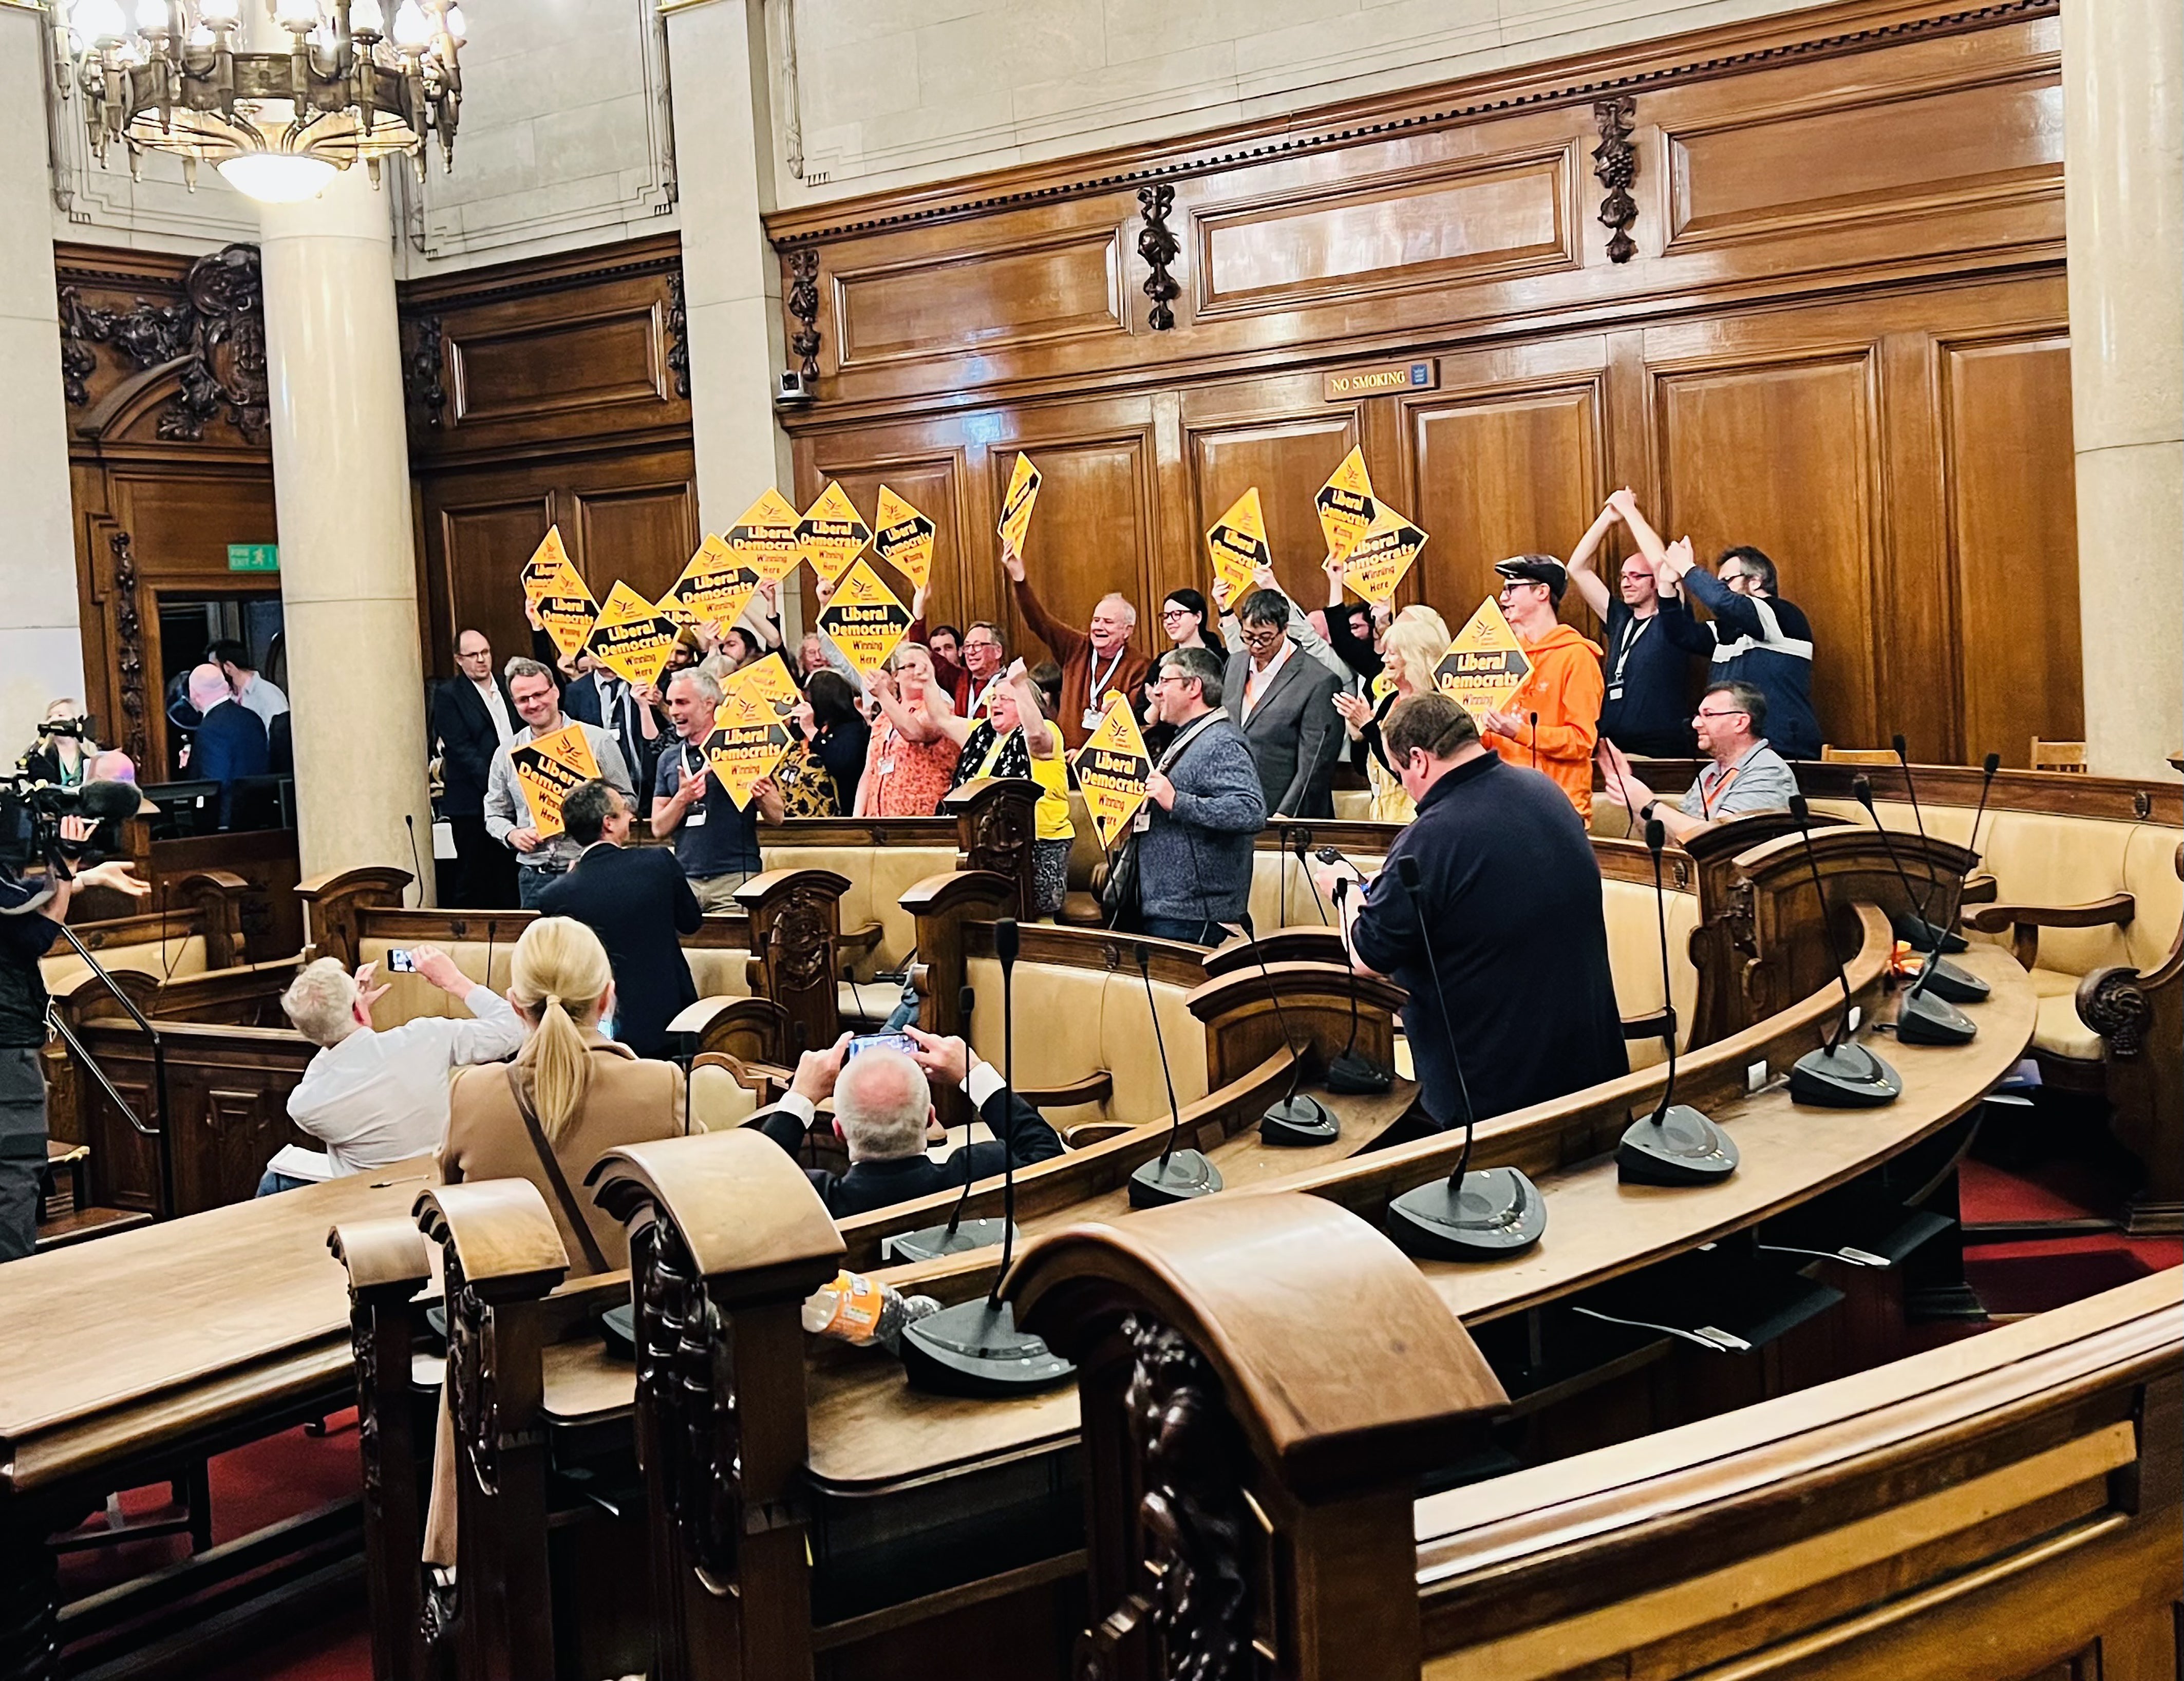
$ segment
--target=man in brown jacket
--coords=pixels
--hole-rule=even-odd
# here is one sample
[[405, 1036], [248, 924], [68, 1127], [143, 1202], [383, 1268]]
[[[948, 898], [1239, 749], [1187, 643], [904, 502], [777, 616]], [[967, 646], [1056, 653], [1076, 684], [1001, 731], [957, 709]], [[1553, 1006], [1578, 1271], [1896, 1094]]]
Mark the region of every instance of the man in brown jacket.
[[1110, 593], [1095, 605], [1087, 630], [1082, 632], [1058, 620], [1045, 607], [1027, 580], [1022, 557], [1005, 542], [1000, 557], [1027, 626], [1050, 648], [1061, 671], [1061, 699], [1054, 717], [1071, 751], [1081, 747], [1096, 726], [1112, 696], [1120, 694], [1135, 707], [1150, 660], [1129, 644], [1137, 623], [1137, 608], [1122, 595]]

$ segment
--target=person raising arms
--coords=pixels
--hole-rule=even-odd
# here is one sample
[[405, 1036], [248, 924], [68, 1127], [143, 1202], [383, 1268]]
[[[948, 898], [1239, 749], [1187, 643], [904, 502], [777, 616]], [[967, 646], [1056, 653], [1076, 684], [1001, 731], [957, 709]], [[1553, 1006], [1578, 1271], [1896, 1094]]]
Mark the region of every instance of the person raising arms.
[[[961, 748], [954, 774], [954, 787], [987, 778], [1018, 778], [1035, 782], [1042, 790], [1035, 811], [1034, 918], [1048, 918], [1057, 914], [1067, 895], [1069, 853], [1075, 832], [1067, 796], [1068, 762], [1063, 753], [1061, 734], [1046, 715], [1046, 697], [1019, 658], [989, 692], [986, 715], [974, 721], [955, 715], [939, 720], [942, 727]], [[1041, 668], [1058, 683], [1058, 674], [1050, 662]]]
[[1057, 724], [1070, 750], [1081, 746], [1097, 725], [1112, 693], [1134, 699], [1141, 689], [1151, 661], [1130, 645], [1138, 617], [1136, 607], [1121, 594], [1110, 593], [1096, 603], [1083, 632], [1061, 621], [1044, 605], [1028, 580], [1022, 556], [1004, 540], [1000, 557], [1019, 610], [1029, 628], [1051, 652], [1063, 675]]
[[950, 787], [961, 748], [942, 722], [953, 715], [945, 692], [937, 683], [929, 652], [920, 643], [900, 643], [866, 687], [882, 710], [872, 732], [855, 815], [860, 816], [931, 816]]
[[1594, 568], [1594, 559], [1607, 533], [1618, 520], [1644, 522], [1628, 487], [1613, 493], [1569, 558], [1569, 582], [1603, 624], [1607, 648], [1600, 733], [1627, 753], [1661, 758], [1687, 758], [1692, 750], [1692, 733], [1685, 715], [1690, 654], [1662, 629], [1660, 591], [1654, 565], [1641, 548], [1623, 560], [1614, 591]]

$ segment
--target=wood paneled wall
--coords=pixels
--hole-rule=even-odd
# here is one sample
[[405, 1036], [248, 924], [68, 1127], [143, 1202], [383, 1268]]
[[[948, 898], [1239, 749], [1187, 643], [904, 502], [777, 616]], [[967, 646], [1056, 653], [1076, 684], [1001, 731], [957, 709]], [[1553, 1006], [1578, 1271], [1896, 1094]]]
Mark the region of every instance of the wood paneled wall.
[[[1013, 451], [1028, 450], [1046, 476], [1027, 559], [1047, 598], [1073, 617], [1112, 587], [1136, 598], [1148, 646], [1163, 591], [1208, 582], [1201, 533], [1240, 490], [1260, 486], [1284, 582], [1302, 600], [1324, 599], [1312, 493], [1350, 447], [1362, 445], [1377, 488], [1432, 534], [1407, 591], [1458, 621], [1490, 590], [1492, 562], [1523, 550], [1568, 554], [1610, 488], [1629, 482], [1656, 520], [1711, 556], [1733, 543], [1764, 548], [1817, 628], [1816, 698], [1829, 740], [1869, 746], [1902, 729], [1923, 760], [2024, 759], [2030, 737], [2082, 734], [2062, 201], [2059, 22], [2051, 0], [1953, 8], [1865, 0], [1158, 147], [776, 215], [789, 337], [816, 336], [816, 401], [791, 416], [800, 501], [834, 476], [869, 519], [883, 479], [937, 521], [936, 617], [1010, 617], [991, 536]], [[1418, 361], [1429, 387], [1330, 396], [1329, 374]]]
[[618, 577], [655, 599], [677, 576], [699, 542], [677, 242], [671, 237], [411, 284], [401, 288], [411, 465], [420, 517], [421, 604], [428, 675], [453, 675], [452, 639], [462, 627], [484, 630], [499, 662], [531, 645], [517, 580], [521, 567], [551, 525], [558, 523], [572, 559], [601, 600]]

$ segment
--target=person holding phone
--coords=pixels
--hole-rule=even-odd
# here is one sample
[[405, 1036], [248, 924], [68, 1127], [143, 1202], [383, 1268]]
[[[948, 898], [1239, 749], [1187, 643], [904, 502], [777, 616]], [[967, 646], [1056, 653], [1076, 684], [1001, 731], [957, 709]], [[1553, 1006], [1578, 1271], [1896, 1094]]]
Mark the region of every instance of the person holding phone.
[[[901, 1034], [874, 1036], [878, 1042], [859, 1042], [846, 1033], [833, 1045], [802, 1055], [788, 1093], [745, 1123], [757, 1127], [794, 1157], [818, 1118], [818, 1105], [833, 1099], [832, 1126], [846, 1147], [851, 1166], [844, 1174], [810, 1168], [805, 1170], [831, 1216], [839, 1220], [1000, 1174], [1011, 1160], [1017, 1169], [1062, 1154], [1064, 1145], [1051, 1127], [959, 1038], [943, 1038], [906, 1027]], [[935, 1120], [931, 1085], [941, 1080], [963, 1089], [994, 1140], [966, 1144], [936, 1163], [926, 1152], [927, 1131]]]

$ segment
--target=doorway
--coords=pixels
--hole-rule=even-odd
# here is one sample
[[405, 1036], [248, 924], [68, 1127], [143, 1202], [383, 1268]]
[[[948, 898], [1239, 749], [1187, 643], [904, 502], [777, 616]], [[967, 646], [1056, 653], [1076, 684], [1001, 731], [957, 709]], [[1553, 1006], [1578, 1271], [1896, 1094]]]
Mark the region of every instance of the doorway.
[[276, 590], [209, 593], [159, 592], [157, 599], [159, 692], [165, 721], [160, 781], [180, 781], [185, 774], [177, 760], [194, 715], [187, 707], [187, 676], [212, 643], [228, 638], [248, 647], [258, 671], [276, 685], [286, 689], [285, 643], [281, 598]]

